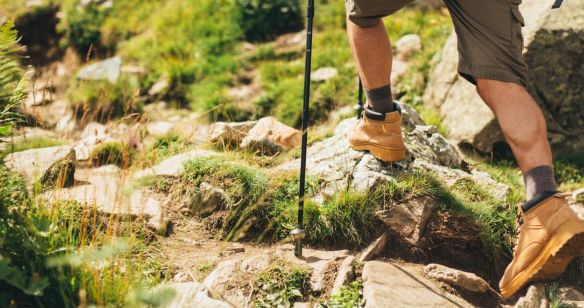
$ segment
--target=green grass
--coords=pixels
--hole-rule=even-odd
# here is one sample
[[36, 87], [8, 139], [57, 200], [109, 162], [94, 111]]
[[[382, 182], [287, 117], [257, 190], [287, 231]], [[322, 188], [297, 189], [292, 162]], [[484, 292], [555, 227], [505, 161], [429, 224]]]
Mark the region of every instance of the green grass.
[[301, 300], [310, 289], [309, 285], [310, 273], [307, 269], [301, 268], [282, 260], [275, 262], [267, 269], [259, 273], [254, 283], [254, 305], [257, 307], [290, 307], [295, 302]]
[[95, 167], [112, 164], [118, 166], [121, 168], [127, 168], [132, 164], [132, 160], [135, 155], [134, 151], [128, 145], [118, 141], [111, 141], [99, 145], [94, 149], [91, 152], [89, 156], [89, 162]]
[[156, 138], [153, 143], [146, 149], [135, 154], [134, 159], [132, 163], [132, 167], [140, 168], [144, 168], [152, 166], [164, 159], [168, 157], [188, 151], [191, 145], [187, 139], [177, 132], [172, 131], [164, 135]]
[[27, 194], [22, 178], [0, 165], [0, 268], [0, 306], [8, 306], [9, 301], [21, 306], [37, 306], [74, 307], [82, 303], [103, 306], [124, 303], [131, 292], [152, 286], [167, 278], [168, 273], [146, 244], [153, 239], [151, 232], [141, 224], [114, 217], [108, 217], [98, 214], [94, 208], [84, 207], [72, 202], [61, 202], [49, 203], [41, 202]]

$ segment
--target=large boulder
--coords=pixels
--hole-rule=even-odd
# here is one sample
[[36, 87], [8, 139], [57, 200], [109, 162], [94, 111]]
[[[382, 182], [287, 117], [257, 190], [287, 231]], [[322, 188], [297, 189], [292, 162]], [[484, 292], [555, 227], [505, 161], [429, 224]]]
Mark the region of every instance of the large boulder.
[[[584, 99], [584, 87], [581, 81], [584, 77], [584, 72], [581, 59], [584, 58], [584, 1], [566, 1], [560, 10], [550, 10], [550, 3], [543, 1], [525, 1], [521, 8], [525, 21], [524, 35], [526, 48], [524, 54], [530, 69], [529, 91], [542, 108], [547, 120], [552, 143], [572, 151], [584, 149], [584, 139], [578, 137], [584, 133], [584, 107], [581, 103]], [[441, 60], [432, 74], [423, 99], [427, 105], [439, 109], [450, 139], [454, 140], [458, 145], [471, 146], [485, 153], [491, 152], [495, 144], [505, 142], [500, 128], [493, 114], [476, 93], [475, 87], [457, 74], [458, 51], [454, 32], [446, 43], [440, 55]]]
[[366, 302], [365, 307], [387, 307], [388, 303], [395, 307], [469, 307], [471, 305], [442, 291], [433, 283], [418, 272], [414, 267], [410, 267], [406, 264], [395, 264], [376, 261], [370, 261], [365, 263], [363, 270], [363, 296]]
[[301, 132], [282, 123], [272, 117], [264, 117], [258, 121], [242, 140], [241, 144], [241, 148], [269, 155], [272, 155], [283, 151], [287, 151], [298, 146], [301, 140]]

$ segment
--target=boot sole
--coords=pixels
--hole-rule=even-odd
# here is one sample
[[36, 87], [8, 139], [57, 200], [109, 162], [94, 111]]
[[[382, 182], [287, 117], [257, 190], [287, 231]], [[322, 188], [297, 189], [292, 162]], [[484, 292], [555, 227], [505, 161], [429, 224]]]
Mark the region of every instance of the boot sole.
[[[557, 275], [561, 275], [573, 257], [584, 255], [584, 222], [578, 220], [564, 225], [548, 242], [537, 258], [525, 269], [516, 276], [507, 286], [501, 287], [501, 296], [506, 299], [510, 297], [535, 277], [539, 279], [550, 278], [557, 278]], [[536, 276], [541, 272], [540, 277]], [[556, 258], [554, 263], [554, 255]]]
[[569, 240], [551, 260], [534, 276], [533, 280], [553, 280], [559, 278], [564, 273], [568, 266], [575, 257], [584, 256], [584, 233], [580, 233]]
[[406, 157], [406, 153], [405, 148], [391, 149], [377, 146], [364, 144], [366, 145], [351, 145], [353, 150], [362, 151], [366, 150], [370, 152], [376, 158], [386, 162], [390, 162], [404, 160]]

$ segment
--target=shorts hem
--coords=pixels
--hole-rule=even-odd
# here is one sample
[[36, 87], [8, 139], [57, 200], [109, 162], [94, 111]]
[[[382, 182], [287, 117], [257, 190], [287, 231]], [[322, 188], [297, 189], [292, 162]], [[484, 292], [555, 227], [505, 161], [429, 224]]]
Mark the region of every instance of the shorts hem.
[[458, 74], [476, 86], [476, 78], [496, 80], [505, 82], [509, 82], [517, 84], [526, 88], [527, 87], [527, 83], [525, 78], [518, 77], [518, 76], [510, 72], [499, 67], [486, 66], [482, 66], [478, 67], [461, 63], [458, 68]]

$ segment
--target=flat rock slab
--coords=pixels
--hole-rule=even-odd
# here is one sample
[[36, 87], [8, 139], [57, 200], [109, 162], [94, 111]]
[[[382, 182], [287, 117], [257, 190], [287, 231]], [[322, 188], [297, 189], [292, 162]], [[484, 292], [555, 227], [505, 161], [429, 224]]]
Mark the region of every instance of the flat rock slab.
[[482, 278], [474, 274], [454, 269], [438, 264], [428, 264], [425, 269], [425, 273], [429, 278], [449, 284], [472, 292], [485, 293], [491, 289], [489, 284]]
[[162, 176], [177, 177], [182, 175], [184, 171], [183, 165], [186, 161], [200, 157], [222, 155], [221, 153], [216, 152], [207, 150], [203, 150], [199, 149], [184, 153], [179, 154], [166, 159], [162, 161], [158, 164], [150, 168], [140, 170], [134, 173], [133, 179], [140, 179], [147, 176]]
[[226, 302], [220, 298], [216, 298], [201, 284], [197, 282], [187, 282], [183, 283], [175, 283], [164, 286], [161, 287], [171, 289], [174, 291], [175, 295], [171, 302], [163, 306], [164, 307], [172, 308], [176, 307], [195, 308], [203, 307], [208, 308], [230, 308], [234, 306]]
[[415, 270], [406, 266], [377, 261], [371, 261], [365, 263], [363, 271], [363, 278], [364, 284], [363, 295], [366, 302], [365, 307], [417, 307], [472, 307], [471, 305], [443, 292], [432, 282], [424, 277]]
[[67, 157], [73, 151], [71, 146], [58, 146], [54, 147], [33, 149], [9, 154], [4, 160], [7, 166], [17, 172], [21, 173], [30, 185], [35, 179], [41, 178], [45, 173], [54, 163]]
[[141, 217], [147, 217], [149, 226], [157, 230], [165, 228], [165, 224], [162, 215], [162, 207], [159, 201], [155, 198], [149, 195], [146, 190], [137, 190], [128, 195], [123, 192], [126, 180], [120, 173], [119, 169], [113, 166], [105, 166], [97, 169], [82, 169], [76, 175], [76, 179], [83, 181], [84, 184], [72, 187], [47, 191], [41, 195], [42, 199], [55, 201], [64, 200], [69, 200], [78, 202], [83, 205], [94, 206], [102, 213], [118, 215], [127, 215]]

